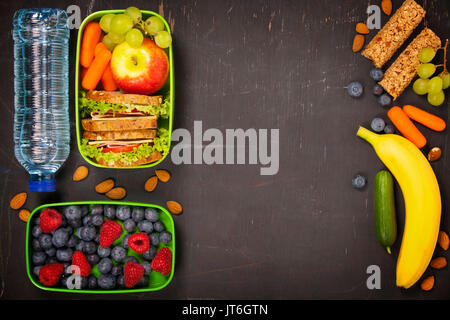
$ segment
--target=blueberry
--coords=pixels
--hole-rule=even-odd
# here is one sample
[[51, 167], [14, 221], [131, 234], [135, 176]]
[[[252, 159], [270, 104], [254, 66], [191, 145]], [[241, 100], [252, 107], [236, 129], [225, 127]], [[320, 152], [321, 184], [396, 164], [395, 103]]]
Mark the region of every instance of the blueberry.
[[53, 235], [52, 242], [52, 243], [56, 248], [60, 248], [65, 246], [70, 236], [68, 232], [67, 233], [65, 229], [57, 229]]
[[357, 174], [352, 180], [352, 186], [357, 189], [363, 189], [365, 186], [367, 182], [367, 178], [359, 174]]
[[89, 210], [88, 206], [85, 205], [80, 207], [81, 211], [81, 217], [84, 217], [88, 215], [89, 211]]
[[42, 233], [42, 230], [41, 230], [39, 225], [35, 225], [34, 227], [33, 225], [32, 231], [32, 235], [34, 238], [38, 238]]
[[98, 264], [99, 260], [100, 262], [100, 257], [96, 254], [88, 254], [86, 257], [86, 258], [89, 263], [89, 264], [94, 265]]
[[40, 219], [38, 215], [34, 220], [34, 224], [36, 225], [40, 225]]
[[144, 267], [145, 273], [143, 274], [148, 275], [149, 275], [152, 270], [151, 265], [151, 263], [147, 261], [145, 261], [140, 264]]
[[382, 70], [378, 68], [375, 68], [370, 71], [370, 76], [373, 80], [377, 81], [381, 81], [383, 79], [384, 75], [383, 71]]
[[138, 263], [138, 261], [136, 257], [132, 256], [127, 256], [124, 261], [124, 265], [125, 264], [130, 261], [136, 263]]
[[56, 254], [56, 248], [52, 247], [46, 250], [45, 251], [46, 255], [50, 257], [54, 257]]
[[149, 234], [150, 245], [157, 246], [158, 246], [160, 239], [159, 241], [159, 237], [158, 233], [154, 233], [156, 232]]
[[85, 246], [86, 242], [82, 240], [80, 240], [76, 246], [75, 249], [76, 247], [76, 251], [80, 251], [84, 253], [85, 251]]
[[40, 245], [40, 241], [37, 239], [33, 239], [32, 242], [32, 247], [34, 251], [41, 251], [43, 250]]
[[81, 214], [82, 212], [80, 207], [78, 206], [72, 205], [64, 208], [63, 211], [64, 215], [68, 221], [79, 220], [81, 219]]
[[160, 221], [156, 221], [158, 222], [153, 223], [153, 227], [156, 232], [161, 232], [165, 230], [164, 224]]
[[144, 220], [139, 222], [137, 227], [140, 232], [151, 233], [153, 230], [153, 226], [152, 222], [151, 222], [147, 220]]
[[104, 216], [109, 219], [115, 219], [116, 215], [116, 210], [114, 206], [110, 205], [105, 205], [104, 208]]
[[94, 241], [99, 244], [100, 242], [100, 235], [98, 232], [94, 240]]
[[364, 89], [361, 83], [354, 81], [356, 82], [352, 82], [348, 85], [347, 90], [349, 95], [354, 98], [358, 98], [361, 97], [364, 91]]
[[144, 213], [144, 209], [141, 207], [133, 207], [132, 211], [131, 216], [133, 220], [133, 221], [138, 222], [144, 219], [145, 215]]
[[39, 241], [40, 247], [44, 250], [46, 250], [52, 247], [52, 239], [51, 235], [47, 234], [41, 234], [43, 235], [39, 236]]
[[88, 288], [89, 282], [88, 277], [82, 277], [81, 280], [81, 289], [85, 289]]
[[152, 246], [150, 246], [148, 250], [142, 254], [142, 257], [146, 260], [151, 260], [155, 257], [156, 253], [156, 247]]
[[122, 274], [118, 276], [117, 279], [117, 285], [121, 288], [125, 288], [124, 275]]
[[128, 244], [128, 240], [131, 235], [129, 234], [127, 234], [123, 237], [122, 242], [122, 246], [126, 249], [130, 248], [129, 247]]
[[373, 87], [373, 91], [372, 91], [375, 96], [379, 96], [383, 94], [384, 92], [384, 90], [382, 86], [378, 84], [377, 84]]
[[71, 235], [69, 239], [66, 244], [67, 247], [71, 248], [75, 247], [78, 243], [79, 242], [79, 238], [75, 235]]
[[384, 129], [384, 133], [387, 134], [394, 134], [395, 132], [395, 127], [391, 124], [387, 124]]
[[82, 220], [83, 225], [86, 226], [90, 226], [92, 225], [91, 220], [91, 216], [85, 216]]
[[112, 259], [116, 261], [116, 262], [120, 262], [124, 260], [125, 259], [127, 255], [127, 250], [120, 246], [115, 246], [111, 251], [111, 255]]
[[106, 258], [102, 258], [98, 264], [97, 267], [98, 271], [103, 274], [106, 274], [110, 272], [112, 268], [113, 264], [111, 260], [112, 259]]
[[113, 289], [116, 285], [116, 279], [113, 275], [109, 274], [101, 274], [97, 280], [98, 287], [102, 288], [103, 289]]
[[102, 215], [104, 210], [103, 205], [98, 204], [94, 204], [91, 209], [91, 213], [92, 215], [96, 215], [97, 214]]
[[167, 231], [164, 231], [159, 234], [159, 239], [162, 243], [167, 244], [172, 240], [172, 235], [171, 233]]
[[85, 242], [84, 251], [87, 254], [93, 254], [97, 252], [97, 247], [96, 243], [92, 241], [87, 241], [89, 242]]
[[385, 93], [386, 94], [382, 94], [378, 99], [378, 103], [382, 106], [385, 107], [389, 106], [392, 102], [392, 97], [391, 99], [390, 95]]
[[63, 274], [60, 279], [61, 285], [63, 287], [67, 288], [67, 281], [70, 276], [69, 274]]
[[124, 221], [123, 225], [124, 229], [128, 232], [133, 232], [136, 226], [135, 220], [134, 222], [132, 219], [128, 219]]
[[380, 118], [374, 118], [371, 123], [371, 126], [372, 130], [379, 133], [383, 131], [386, 125], [384, 120]]
[[35, 266], [33, 269], [33, 273], [35, 276], [39, 276], [39, 273], [41, 266]]
[[97, 226], [98, 227], [102, 225], [104, 221], [103, 216], [101, 215], [95, 214], [97, 215], [92, 215], [91, 218], [91, 223], [93, 226]]
[[124, 221], [130, 218], [131, 214], [131, 210], [129, 206], [125, 206], [121, 205], [122, 206], [118, 206], [116, 210], [116, 217], [120, 220]]
[[63, 262], [67, 262], [71, 261], [73, 253], [73, 250], [69, 248], [65, 248], [67, 249], [58, 249], [56, 252], [56, 256], [57, 260]]
[[32, 261], [35, 266], [44, 265], [47, 257], [48, 256], [44, 253], [46, 252], [38, 251], [36, 252], [34, 252], [32, 256]]
[[91, 241], [95, 239], [96, 235], [96, 231], [95, 227], [91, 226], [85, 226], [83, 227], [78, 229], [77, 235], [83, 240], [86, 241]]
[[109, 256], [110, 256], [111, 250], [108, 246], [107, 248], [100, 246], [98, 246], [97, 250], [97, 254], [98, 254], [100, 258], [105, 258]]
[[68, 220], [68, 225], [72, 227], [73, 228], [78, 228], [82, 226], [82, 222], [81, 219], [77, 219], [79, 220]]
[[111, 274], [114, 276], [118, 276], [122, 274], [123, 270], [122, 272], [122, 266], [120, 265], [114, 265], [111, 270]]
[[158, 221], [159, 217], [159, 213], [156, 209], [152, 208], [146, 208], [145, 211], [145, 219], [151, 222], [155, 222]]
[[93, 289], [97, 288], [97, 279], [94, 275], [90, 275], [92, 276], [89, 276], [88, 281], [88, 287], [89, 289]]

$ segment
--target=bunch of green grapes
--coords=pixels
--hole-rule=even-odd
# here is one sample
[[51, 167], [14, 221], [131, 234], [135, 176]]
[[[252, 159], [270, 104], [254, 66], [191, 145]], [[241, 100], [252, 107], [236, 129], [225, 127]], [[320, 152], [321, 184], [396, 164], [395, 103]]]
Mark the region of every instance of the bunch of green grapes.
[[152, 38], [159, 47], [166, 48], [170, 46], [172, 42], [172, 38], [169, 32], [165, 31], [165, 26], [163, 21], [157, 16], [152, 16], [143, 22], [141, 11], [135, 7], [130, 7], [120, 14], [107, 14], [101, 17], [99, 24], [101, 28], [106, 34], [103, 38], [102, 42], [112, 51], [116, 45], [126, 41], [130, 46], [135, 47], [141, 46], [145, 36]]
[[[413, 87], [414, 92], [419, 95], [426, 95], [429, 103], [434, 106], [439, 106], [443, 104], [445, 100], [444, 90], [450, 87], [450, 75], [446, 68], [446, 51], [448, 40], [444, 50], [444, 65], [436, 65], [430, 62], [436, 57], [436, 51], [432, 48], [425, 48], [420, 51], [418, 57], [421, 64], [418, 69], [419, 78], [414, 82]], [[436, 76], [434, 76], [438, 67], [444, 67], [443, 72]]]

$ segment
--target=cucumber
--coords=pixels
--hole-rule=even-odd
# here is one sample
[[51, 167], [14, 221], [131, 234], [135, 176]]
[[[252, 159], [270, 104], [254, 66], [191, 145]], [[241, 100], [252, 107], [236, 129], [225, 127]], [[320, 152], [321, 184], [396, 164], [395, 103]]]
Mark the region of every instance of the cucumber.
[[376, 236], [380, 244], [387, 249], [388, 253], [391, 254], [391, 247], [395, 242], [397, 238], [397, 226], [394, 191], [394, 179], [390, 172], [383, 170], [376, 175], [374, 185], [374, 206], [375, 228]]

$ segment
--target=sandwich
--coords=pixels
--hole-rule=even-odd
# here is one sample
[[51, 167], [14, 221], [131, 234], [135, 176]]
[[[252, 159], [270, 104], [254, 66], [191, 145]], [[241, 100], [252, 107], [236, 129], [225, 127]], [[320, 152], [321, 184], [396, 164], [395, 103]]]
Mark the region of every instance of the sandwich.
[[130, 167], [143, 165], [160, 160], [168, 153], [169, 145], [169, 135], [167, 130], [163, 128], [158, 128], [158, 120], [167, 118], [169, 114], [169, 102], [162, 96], [150, 96], [135, 94], [127, 94], [117, 91], [112, 92], [92, 90], [82, 93], [79, 108], [81, 113], [83, 133], [81, 146], [83, 154], [94, 160], [101, 165], [111, 167]]

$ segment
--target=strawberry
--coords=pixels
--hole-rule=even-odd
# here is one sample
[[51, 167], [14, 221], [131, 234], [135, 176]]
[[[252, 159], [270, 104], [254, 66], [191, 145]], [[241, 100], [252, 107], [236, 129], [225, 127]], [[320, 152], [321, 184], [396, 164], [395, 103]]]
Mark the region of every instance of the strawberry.
[[145, 268], [141, 265], [137, 263], [130, 261], [128, 261], [124, 266], [124, 279], [125, 285], [128, 289], [136, 285], [141, 279], [144, 275], [145, 272]]
[[118, 223], [112, 220], [106, 220], [102, 225], [100, 231], [100, 246], [104, 247], [108, 247], [114, 243], [114, 241], [118, 239], [122, 234], [122, 226]]
[[57, 211], [56, 210], [47, 208], [42, 211], [40, 215], [40, 227], [43, 233], [49, 233], [54, 230], [58, 228], [61, 225], [62, 221], [62, 215]]
[[42, 284], [46, 286], [52, 286], [56, 284], [59, 280], [61, 275], [62, 275], [64, 268], [62, 264], [58, 263], [51, 263], [53, 264], [48, 264], [41, 267], [39, 271], [39, 279]]
[[[72, 265], [77, 266], [80, 268], [80, 275], [83, 277], [89, 276], [91, 271], [91, 266], [88, 262], [84, 254], [80, 251], [77, 251], [73, 254], [72, 259]], [[72, 270], [72, 273], [75, 273], [75, 270]]]
[[165, 247], [162, 247], [157, 253], [153, 260], [151, 265], [152, 269], [156, 271], [161, 273], [162, 275], [166, 275], [170, 273], [172, 268], [172, 253], [169, 248]]
[[150, 242], [147, 234], [143, 233], [137, 233], [132, 235], [131, 235], [128, 240], [128, 244], [131, 249], [138, 253], [142, 253], [146, 252], [149, 248], [150, 246]]

